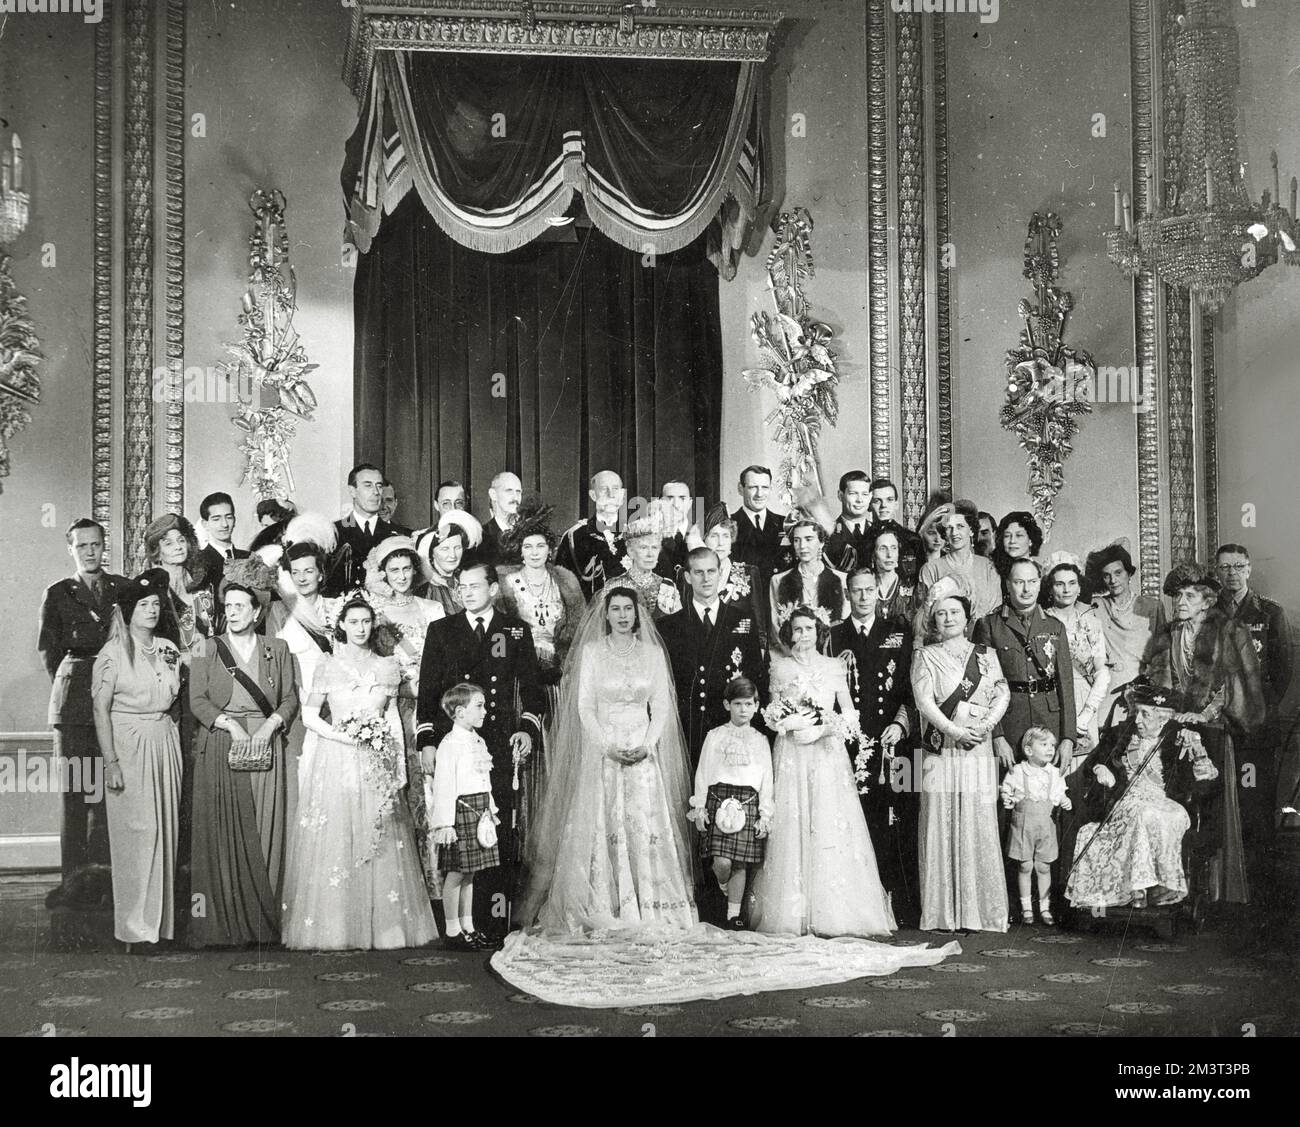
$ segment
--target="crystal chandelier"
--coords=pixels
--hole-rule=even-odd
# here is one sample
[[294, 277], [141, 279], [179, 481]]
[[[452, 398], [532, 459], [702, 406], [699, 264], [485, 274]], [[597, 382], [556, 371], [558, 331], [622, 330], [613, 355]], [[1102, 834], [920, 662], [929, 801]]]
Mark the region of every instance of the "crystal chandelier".
[[1228, 0], [1185, 0], [1185, 14], [1178, 17], [1179, 30], [1173, 42], [1173, 77], [1184, 102], [1181, 166], [1164, 186], [1164, 200], [1156, 198], [1153, 167], [1143, 168], [1148, 213], [1134, 224], [1130, 197], [1115, 186], [1114, 228], [1108, 233], [1108, 257], [1130, 277], [1145, 269], [1155, 272], [1165, 283], [1190, 290], [1206, 312], [1217, 313], [1235, 287], [1278, 261], [1298, 266], [1296, 207], [1297, 179], [1290, 179], [1290, 210], [1281, 205], [1277, 153], [1272, 154], [1273, 186], [1257, 205], [1248, 198], [1237, 147], [1235, 94], [1239, 75], [1238, 37], [1227, 11]]

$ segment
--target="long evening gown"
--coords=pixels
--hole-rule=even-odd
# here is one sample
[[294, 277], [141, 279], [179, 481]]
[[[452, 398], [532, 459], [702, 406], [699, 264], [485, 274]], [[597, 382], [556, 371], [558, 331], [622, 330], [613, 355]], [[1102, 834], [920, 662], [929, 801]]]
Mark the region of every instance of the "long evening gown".
[[[680, 743], [660, 748], [668, 724], [676, 722], [667, 666], [639, 641], [626, 656], [604, 641], [586, 646], [580, 656], [578, 709], [582, 727], [581, 778], [570, 802], [550, 889], [537, 914], [543, 929], [567, 933], [634, 926], [657, 920], [679, 928], [690, 928], [697, 919], [691, 889], [691, 861], [687, 846], [684, 797], [664, 776], [667, 755], [682, 755]], [[606, 745], [622, 748], [649, 746], [655, 751], [634, 766], [623, 765], [604, 754]]]
[[1079, 831], [1074, 848], [1075, 864], [1069, 876], [1065, 895], [1075, 907], [1108, 907], [1128, 905], [1136, 891], [1149, 890], [1149, 904], [1173, 904], [1185, 898], [1188, 888], [1181, 852], [1182, 840], [1191, 823], [1186, 808], [1166, 796], [1161, 754], [1149, 754], [1159, 737], [1142, 740], [1135, 735], [1123, 758], [1131, 782], [1104, 823], [1088, 823]]
[[[627, 655], [614, 654], [602, 639], [593, 645], [576, 644], [562, 686], [553, 770], [529, 854], [530, 876], [521, 916], [537, 925], [511, 934], [490, 964], [510, 985], [549, 1002], [586, 1008], [658, 1004], [815, 986], [892, 973], [904, 966], [932, 965], [961, 950], [955, 943], [938, 949], [899, 947], [852, 938], [826, 940], [810, 935], [770, 935], [726, 931], [697, 922], [691, 896], [693, 878], [685, 818], [691, 779], [665, 652], [651, 623], [642, 616], [643, 639]], [[606, 746], [625, 747], [643, 740], [653, 745], [652, 755], [631, 767], [607, 758]], [[859, 823], [863, 817], [855, 795], [851, 806]], [[592, 612], [604, 615], [599, 600]]]
[[938, 752], [927, 744], [922, 768], [919, 837], [920, 882], [922, 897], [921, 930], [977, 930], [1003, 932], [1008, 929], [1008, 906], [1004, 862], [998, 833], [997, 806], [998, 797], [997, 764], [990, 735], [972, 749], [959, 749], [951, 735], [954, 725], [983, 724], [990, 729], [1005, 712], [1011, 696], [994, 652], [986, 651], [978, 660], [978, 679], [967, 702], [958, 705], [951, 721], [942, 714], [938, 704], [948, 699], [964, 677], [973, 643], [967, 642], [951, 652], [941, 644], [926, 645], [913, 658], [912, 680], [914, 697], [927, 729], [937, 729], [942, 738]]
[[[354, 745], [320, 736], [313, 747], [305, 748], [299, 770], [300, 789], [297, 821], [291, 839], [286, 874], [282, 935], [284, 947], [300, 949], [386, 949], [422, 946], [437, 935], [406, 806], [400, 796], [381, 818], [381, 796], [364, 771], [364, 752]], [[358, 668], [333, 655], [320, 662], [310, 693], [326, 695], [334, 724], [355, 713], [368, 712], [385, 716], [400, 746], [402, 734], [396, 708], [390, 703], [397, 693], [401, 673], [396, 659], [375, 657]]]
[[[795, 734], [778, 734], [773, 756], [775, 810], [766, 858], [756, 874], [751, 919], [755, 931], [774, 934], [837, 936], [888, 936], [897, 927], [882, 883], [844, 740], [829, 732], [812, 743], [799, 743]], [[837, 693], [848, 693], [843, 663], [815, 653], [806, 665], [792, 658], [773, 656], [771, 668], [771, 694], [792, 699], [811, 698], [828, 713], [834, 710]]]
[[175, 921], [174, 897], [182, 784], [182, 754], [177, 726], [170, 713], [179, 692], [181, 680], [178, 650], [167, 639], [155, 638], [156, 655], [146, 655], [137, 643], [133, 663], [121, 642], [111, 638], [95, 659], [92, 677], [92, 698], [110, 701], [113, 747], [125, 783], [122, 791], [105, 791], [112, 869], [115, 938], [126, 943], [149, 942], [173, 938]]
[[426, 882], [431, 897], [441, 896], [442, 880], [436, 863], [435, 848], [430, 841], [431, 831], [427, 809], [420, 758], [415, 739], [416, 711], [422, 655], [429, 625], [445, 616], [443, 607], [439, 602], [408, 595], [404, 602], [396, 598], [376, 599], [375, 604], [380, 621], [386, 623], [396, 632], [397, 638], [392, 656], [398, 661], [402, 678], [397, 705], [403, 728], [408, 785], [403, 792]]

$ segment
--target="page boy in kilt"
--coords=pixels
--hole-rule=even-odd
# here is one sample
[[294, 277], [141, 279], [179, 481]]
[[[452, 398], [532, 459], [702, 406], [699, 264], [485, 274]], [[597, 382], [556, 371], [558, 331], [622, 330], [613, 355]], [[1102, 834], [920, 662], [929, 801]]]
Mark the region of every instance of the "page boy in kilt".
[[428, 805], [432, 841], [439, 849], [439, 868], [444, 875], [443, 902], [445, 919], [444, 948], [466, 952], [494, 949], [500, 944], [476, 929], [473, 916], [474, 874], [499, 867], [500, 852], [494, 831], [487, 834], [491, 844], [480, 841], [479, 824], [486, 814], [494, 825], [501, 821], [492, 794], [493, 758], [484, 740], [476, 732], [486, 722], [486, 695], [479, 685], [459, 682], [441, 695], [440, 707], [453, 726], [437, 747], [436, 759], [428, 747], [420, 756], [425, 774], [434, 765]]
[[700, 832], [700, 856], [711, 863], [712, 872], [727, 899], [726, 927], [736, 931], [746, 928], [741, 913], [749, 867], [762, 862], [773, 809], [773, 773], [770, 746], [766, 737], [750, 725], [759, 705], [757, 688], [749, 678], [733, 677], [722, 694], [730, 721], [711, 730], [706, 737], [696, 774], [689, 816]]

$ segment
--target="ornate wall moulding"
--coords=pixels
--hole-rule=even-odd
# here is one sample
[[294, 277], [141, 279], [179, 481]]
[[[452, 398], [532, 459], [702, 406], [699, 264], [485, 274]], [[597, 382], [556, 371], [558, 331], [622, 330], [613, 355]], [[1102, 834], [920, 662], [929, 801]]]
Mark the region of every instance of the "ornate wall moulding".
[[357, 1], [342, 74], [356, 96], [361, 97], [377, 50], [435, 51], [649, 58], [707, 61], [762, 62], [768, 57], [774, 32], [784, 13], [759, 9], [577, 2], [558, 0], [470, 0], [435, 4], [422, 0]]

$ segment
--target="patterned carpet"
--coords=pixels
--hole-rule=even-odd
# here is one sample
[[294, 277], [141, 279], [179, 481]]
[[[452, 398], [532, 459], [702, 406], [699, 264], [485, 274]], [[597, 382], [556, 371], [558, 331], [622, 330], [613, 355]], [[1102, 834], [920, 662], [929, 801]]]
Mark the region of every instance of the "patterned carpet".
[[[393, 952], [179, 951], [138, 957], [104, 950], [54, 951], [43, 898], [51, 883], [43, 878], [0, 878], [0, 1035], [167, 1035], [394, 1036], [426, 1035], [639, 1036], [990, 1036], [1244, 1036], [1300, 1036], [1300, 984], [1296, 954], [1274, 951], [1247, 957], [1233, 953], [1226, 934], [1212, 930], [1168, 941], [1116, 917], [1093, 934], [1015, 925], [1008, 935], [979, 934], [960, 937], [964, 954], [934, 967], [832, 987], [676, 1005], [586, 1011], [548, 1005], [513, 991], [490, 972], [485, 956], [450, 955], [434, 948]], [[897, 939], [915, 943], [935, 937], [905, 931]]]

